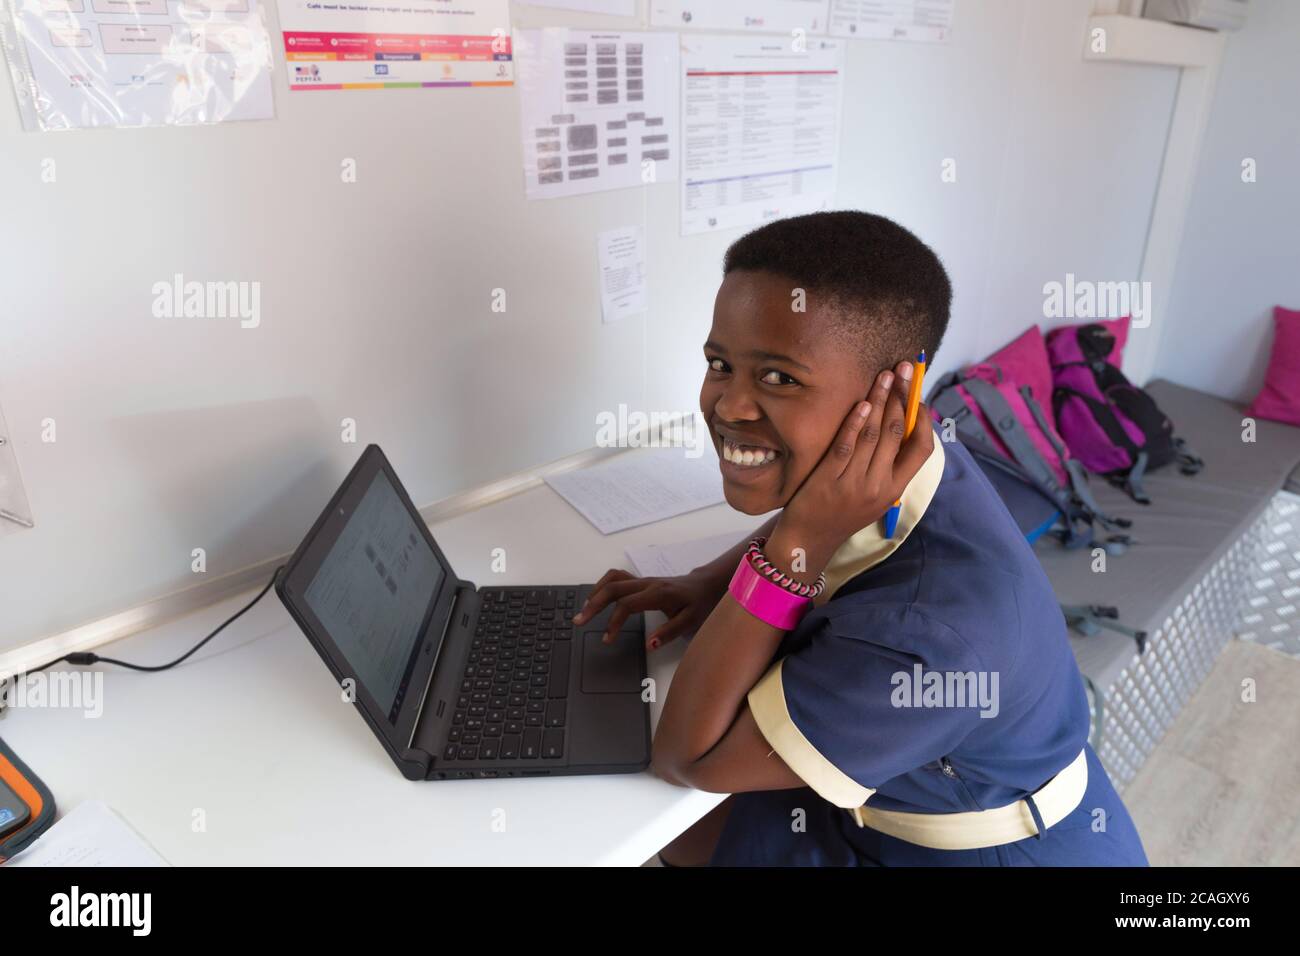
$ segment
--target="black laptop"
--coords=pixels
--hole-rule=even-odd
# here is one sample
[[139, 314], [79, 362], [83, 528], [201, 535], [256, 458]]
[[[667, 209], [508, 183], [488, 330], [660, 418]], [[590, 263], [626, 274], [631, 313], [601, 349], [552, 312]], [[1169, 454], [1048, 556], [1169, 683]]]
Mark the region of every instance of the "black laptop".
[[630, 616], [610, 646], [601, 641], [611, 608], [577, 629], [571, 622], [593, 585], [478, 587], [455, 574], [379, 447], [370, 444], [278, 577], [275, 585], [280, 598], [405, 776], [415, 780], [631, 772], [646, 768], [650, 754], [649, 705], [642, 699], [646, 668], [643, 614]]

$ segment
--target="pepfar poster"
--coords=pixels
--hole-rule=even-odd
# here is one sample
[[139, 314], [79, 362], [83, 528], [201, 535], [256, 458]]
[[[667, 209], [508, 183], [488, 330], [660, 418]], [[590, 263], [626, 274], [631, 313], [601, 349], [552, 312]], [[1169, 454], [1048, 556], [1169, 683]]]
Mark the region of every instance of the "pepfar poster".
[[347, 0], [338, 3], [324, 0], [278, 0], [286, 65], [290, 90], [372, 90], [402, 88], [455, 88], [512, 85], [515, 79], [507, 0]]

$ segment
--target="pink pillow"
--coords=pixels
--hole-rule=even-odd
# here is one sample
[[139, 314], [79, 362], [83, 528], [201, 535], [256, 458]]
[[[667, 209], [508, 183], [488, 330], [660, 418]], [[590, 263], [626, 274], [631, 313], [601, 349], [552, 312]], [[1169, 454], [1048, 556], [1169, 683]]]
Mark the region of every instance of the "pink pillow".
[[1000, 367], [1005, 379], [1017, 384], [1030, 386], [1036, 401], [1050, 414], [1052, 390], [1052, 375], [1042, 331], [1036, 325], [1029, 328], [1012, 342], [973, 366], [967, 371], [993, 382], [990, 366]]
[[1300, 312], [1277, 306], [1274, 310], [1274, 338], [1263, 387], [1247, 410], [1247, 415], [1300, 426]]
[[[1043, 459], [1051, 467], [1060, 485], [1068, 487], [1070, 479], [1056, 449], [1065, 445], [1052, 423], [1052, 378], [1045, 342], [1040, 329], [1035, 324], [1010, 343], [980, 362], [963, 369], [966, 376], [981, 379], [998, 389]], [[986, 417], [965, 386], [958, 386], [959, 393], [970, 409], [1008, 458], [1014, 457], [997, 436], [999, 431]], [[1020, 393], [1022, 386], [1028, 386], [1035, 401], [1041, 411], [1050, 435], [1044, 433]]]

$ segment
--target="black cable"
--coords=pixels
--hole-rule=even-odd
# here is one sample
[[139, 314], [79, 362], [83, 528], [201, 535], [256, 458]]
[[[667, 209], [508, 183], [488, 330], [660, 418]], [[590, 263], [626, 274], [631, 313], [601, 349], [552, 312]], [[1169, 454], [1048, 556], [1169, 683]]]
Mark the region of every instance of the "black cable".
[[36, 673], [62, 662], [80, 666], [98, 663], [110, 664], [141, 672], [160, 672], [171, 668], [185, 661], [258, 603], [271, 588], [283, 567], [278, 568], [264, 587], [249, 603], [235, 613], [183, 655], [168, 663], [160, 665], [140, 665], [112, 658], [102, 657], [92, 652], [72, 652], [26, 673]]

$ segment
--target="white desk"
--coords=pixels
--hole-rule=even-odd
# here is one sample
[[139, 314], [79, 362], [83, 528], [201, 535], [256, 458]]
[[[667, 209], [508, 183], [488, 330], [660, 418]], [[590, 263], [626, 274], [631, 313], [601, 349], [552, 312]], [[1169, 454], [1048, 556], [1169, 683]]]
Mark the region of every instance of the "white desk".
[[[411, 782], [403, 778], [272, 592], [192, 659], [170, 671], [143, 675], [103, 665], [103, 716], [88, 720], [80, 711], [13, 709], [0, 720], [0, 735], [52, 790], [62, 812], [91, 797], [111, 805], [174, 865], [289, 864], [570, 864], [639, 865], [718, 803], [721, 796], [671, 786], [649, 773], [529, 779]], [[733, 512], [726, 504], [605, 537], [547, 487], [542, 486], [434, 526], [434, 534], [458, 573], [478, 584], [561, 584], [594, 581], [609, 567], [628, 567], [623, 550], [629, 544], [677, 541], [735, 530], [737, 542], [763, 520]], [[162, 663], [181, 654], [249, 599], [251, 593], [96, 650], [139, 663]], [[650, 674], [658, 681], [654, 723], [685, 643], [679, 640], [650, 656]], [[491, 550], [506, 548], [507, 574], [490, 573]], [[206, 832], [195, 832], [192, 822], [198, 809], [206, 816]]]

